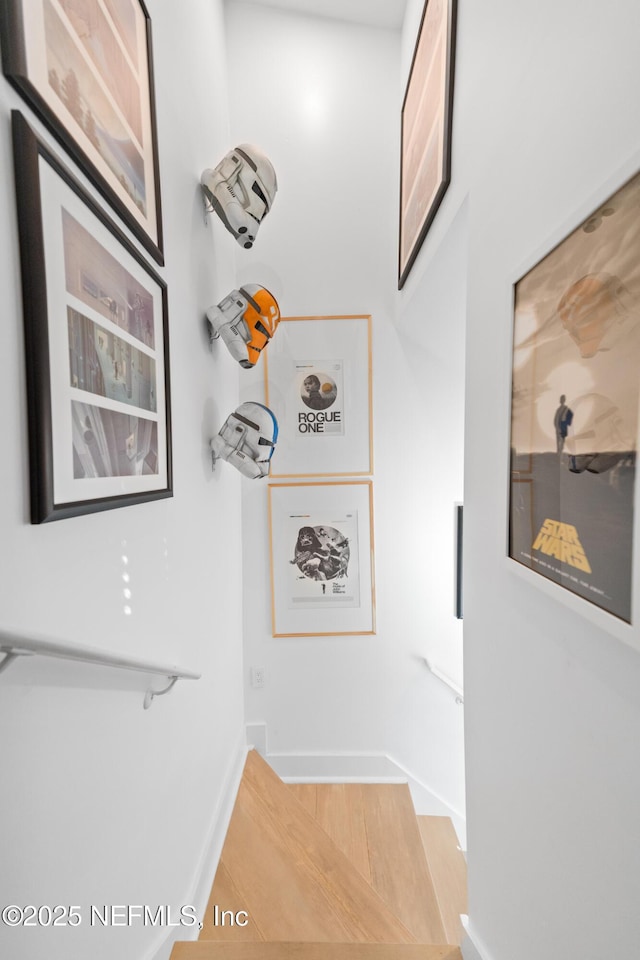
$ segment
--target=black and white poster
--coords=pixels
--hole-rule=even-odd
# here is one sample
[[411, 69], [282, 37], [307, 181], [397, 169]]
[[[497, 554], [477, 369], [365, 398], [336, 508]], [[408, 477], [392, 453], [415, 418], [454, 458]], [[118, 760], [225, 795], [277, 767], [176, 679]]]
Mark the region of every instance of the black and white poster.
[[375, 632], [375, 597], [372, 482], [362, 480], [348, 481], [268, 484], [272, 599], [272, 633], [276, 637], [325, 636], [371, 634]]
[[295, 609], [300, 606], [322, 608], [329, 605], [359, 607], [358, 515], [356, 510], [348, 510], [336, 517], [315, 517], [308, 514], [293, 514], [288, 517], [289, 538], [292, 544], [292, 555], [288, 562], [290, 585], [289, 607]]

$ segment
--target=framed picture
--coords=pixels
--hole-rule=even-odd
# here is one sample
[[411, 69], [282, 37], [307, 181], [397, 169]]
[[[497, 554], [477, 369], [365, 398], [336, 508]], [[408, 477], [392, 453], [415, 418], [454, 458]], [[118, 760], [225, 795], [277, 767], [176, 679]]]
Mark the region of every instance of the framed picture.
[[452, 111], [455, 47], [456, 0], [426, 0], [423, 12], [402, 108], [401, 121], [401, 161], [399, 255], [399, 290], [403, 286], [450, 182]]
[[150, 19], [142, 0], [2, 0], [0, 19], [0, 35], [4, 74], [46, 124], [75, 161], [158, 263], [163, 264], [159, 174], [154, 98]]
[[513, 560], [625, 622], [631, 623], [635, 485], [640, 383], [640, 173], [620, 187], [515, 284], [511, 425], [511, 473], [509, 555]]
[[325, 636], [375, 633], [375, 605], [372, 485], [370, 481], [269, 485], [269, 515], [272, 592], [272, 628], [274, 637]]
[[272, 462], [271, 477], [344, 476], [370, 475], [373, 471], [372, 433], [371, 316], [365, 315], [340, 317], [304, 317], [282, 318], [277, 333], [265, 354], [266, 405], [274, 412], [279, 425], [278, 442]]
[[12, 113], [22, 280], [27, 372], [32, 523], [38, 523], [171, 496], [172, 484], [167, 301], [166, 286], [129, 241], [35, 133], [19, 113]]

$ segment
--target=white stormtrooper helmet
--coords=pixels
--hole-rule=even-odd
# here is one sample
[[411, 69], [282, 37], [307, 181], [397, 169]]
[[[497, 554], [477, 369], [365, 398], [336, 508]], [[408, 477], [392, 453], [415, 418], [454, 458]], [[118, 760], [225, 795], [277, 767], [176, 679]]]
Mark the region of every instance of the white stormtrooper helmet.
[[249, 249], [253, 246], [260, 224], [271, 208], [277, 189], [277, 178], [272, 164], [260, 149], [249, 144], [241, 144], [228, 153], [214, 169], [208, 168], [202, 172], [201, 185], [209, 211], [215, 210], [228, 230], [243, 248]]
[[257, 284], [246, 284], [238, 290], [233, 290], [216, 306], [210, 307], [206, 314], [210, 329], [210, 339], [214, 340], [221, 336], [233, 357], [245, 368], [251, 368], [257, 363], [261, 352], [268, 344], [274, 334], [280, 319], [280, 310], [274, 296], [265, 288]]
[[268, 475], [270, 462], [278, 435], [278, 425], [275, 416], [266, 406], [255, 402], [245, 402], [240, 405], [234, 413], [230, 414], [218, 434], [210, 443], [214, 460], [221, 458], [233, 465], [246, 477], [254, 480]]

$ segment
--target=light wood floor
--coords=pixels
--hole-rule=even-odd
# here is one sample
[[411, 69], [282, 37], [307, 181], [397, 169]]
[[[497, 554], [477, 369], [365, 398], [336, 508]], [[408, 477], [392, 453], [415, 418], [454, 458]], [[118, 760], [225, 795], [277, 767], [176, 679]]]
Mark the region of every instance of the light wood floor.
[[[371, 886], [358, 872], [286, 785], [276, 775], [256, 751], [250, 751], [221, 857], [221, 870], [216, 876], [200, 940], [247, 939], [247, 933], [254, 940], [281, 941], [411, 943], [415, 938]], [[244, 928], [214, 925], [212, 920], [215, 904], [227, 910], [246, 910], [250, 922]], [[231, 881], [236, 902], [224, 903], [223, 894], [229, 890]]]
[[216, 942], [199, 940], [195, 942], [184, 942], [175, 944], [170, 960], [463, 960], [459, 948], [448, 945], [399, 944], [321, 943], [293, 942], [274, 943], [244, 942]]
[[421, 944], [459, 943], [447, 938], [408, 786], [404, 784], [303, 784], [289, 787], [313, 815], [325, 831]]
[[407, 785], [383, 784], [284, 784], [257, 752], [250, 750], [198, 942], [175, 944], [170, 960], [370, 960], [462, 960], [458, 946], [463, 936], [458, 914], [466, 911], [466, 866], [449, 818], [416, 817]]
[[464, 932], [459, 915], [468, 913], [467, 902], [467, 883], [466, 860], [459, 846], [457, 836], [450, 818], [435, 816], [419, 816], [417, 820], [430, 871], [447, 942], [453, 944], [461, 944]]

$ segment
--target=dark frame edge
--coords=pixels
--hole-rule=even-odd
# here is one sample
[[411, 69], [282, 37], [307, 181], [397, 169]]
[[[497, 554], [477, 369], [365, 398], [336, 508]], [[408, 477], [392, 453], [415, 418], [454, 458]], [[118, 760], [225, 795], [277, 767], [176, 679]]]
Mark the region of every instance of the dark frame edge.
[[402, 210], [401, 206], [403, 165], [402, 160], [402, 118], [410, 85], [420, 39], [429, 1], [425, 0], [423, 11], [418, 31], [401, 110], [401, 121], [400, 142], [401, 146], [400, 171], [400, 199], [398, 245], [398, 291], [403, 288], [451, 182], [452, 132], [457, 30], [457, 16], [458, 0], [449, 0], [449, 6], [447, 26], [447, 49], [446, 86], [444, 99], [445, 119], [445, 126], [443, 146], [443, 176], [425, 221], [415, 242], [408, 260], [403, 270], [401, 262]]
[[[11, 112], [12, 125], [23, 306], [27, 393], [31, 523], [38, 524], [173, 497], [173, 492], [168, 295], [166, 284], [131, 241], [31, 127], [19, 110]], [[161, 292], [163, 315], [163, 336], [166, 426], [167, 484], [163, 489], [55, 504], [53, 485], [53, 443], [49, 346], [48, 335], [48, 304], [45, 276], [45, 249], [41, 210], [39, 162], [41, 156], [124, 249], [147, 273]], [[42, 282], [34, 285], [33, 277], [40, 277]]]
[[12, 0], [1, 0], [0, 5], [0, 47], [2, 58], [3, 70], [10, 80], [9, 73], [22, 76], [26, 71], [25, 44], [24, 28], [22, 18], [18, 16], [16, 5]]
[[[11, 114], [20, 260], [27, 395], [31, 524], [37, 524], [49, 519], [53, 510], [52, 443], [50, 389], [50, 363], [48, 339], [39, 334], [47, 314], [46, 277], [44, 267], [44, 241], [41, 216], [41, 201], [38, 159], [40, 154], [37, 137], [20, 112], [14, 109]], [[40, 284], [34, 284], [33, 277], [41, 278]]]
[[463, 512], [464, 508], [462, 503], [455, 504], [456, 511], [455, 516], [455, 533], [456, 549], [455, 572], [455, 613], [456, 619], [463, 620]]
[[148, 70], [150, 119], [153, 155], [153, 164], [155, 188], [155, 198], [157, 241], [156, 247], [159, 256], [153, 255], [160, 267], [165, 265], [164, 252], [164, 238], [161, 197], [160, 174], [159, 151], [157, 125], [157, 113], [155, 95], [155, 83], [151, 18], [143, 0], [138, 1], [145, 17], [146, 29], [147, 62]]

